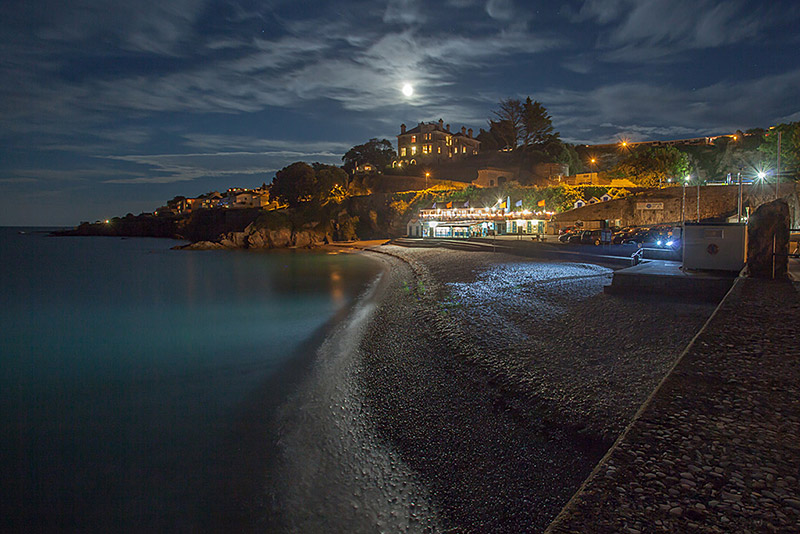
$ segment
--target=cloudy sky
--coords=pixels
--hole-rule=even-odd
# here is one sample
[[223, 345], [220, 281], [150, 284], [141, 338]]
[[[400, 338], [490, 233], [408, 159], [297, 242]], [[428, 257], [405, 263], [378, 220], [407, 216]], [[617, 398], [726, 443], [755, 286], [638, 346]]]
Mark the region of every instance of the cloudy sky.
[[[558, 2], [527, 0], [340, 0], [336, 1], [274, 0], [2, 0], [0, 14], [0, 225], [74, 225], [81, 221], [152, 210], [178, 193], [189, 196], [233, 186], [254, 186], [270, 181], [275, 171], [296, 160], [340, 163], [344, 151], [373, 137], [395, 138], [400, 125], [442, 119], [453, 126], [484, 127], [498, 99], [529, 96], [545, 104], [564, 140], [586, 143], [613, 141], [622, 136], [638, 139], [666, 139], [717, 133], [800, 120], [799, 4], [795, 1], [695, 0], [577, 0]], [[400, 92], [406, 82], [415, 88], [411, 98]]]

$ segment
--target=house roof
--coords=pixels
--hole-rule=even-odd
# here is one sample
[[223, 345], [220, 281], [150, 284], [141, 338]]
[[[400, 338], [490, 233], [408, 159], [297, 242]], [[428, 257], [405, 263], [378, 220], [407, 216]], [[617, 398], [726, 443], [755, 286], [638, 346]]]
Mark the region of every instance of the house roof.
[[400, 135], [416, 134], [423, 133], [427, 133], [430, 131], [427, 127], [424, 132], [423, 131], [422, 126], [432, 126], [434, 131], [440, 131], [440, 132], [452, 134], [452, 132], [448, 132], [440, 123], [436, 122], [429, 123], [419, 123], [416, 127], [406, 130], [405, 133], [401, 133]]

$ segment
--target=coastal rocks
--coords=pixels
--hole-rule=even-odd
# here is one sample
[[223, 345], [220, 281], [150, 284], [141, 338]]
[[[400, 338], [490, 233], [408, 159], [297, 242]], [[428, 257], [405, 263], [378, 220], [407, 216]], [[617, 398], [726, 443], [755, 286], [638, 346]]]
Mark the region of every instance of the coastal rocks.
[[312, 248], [330, 242], [328, 234], [324, 229], [320, 229], [310, 224], [308, 228], [294, 229], [285, 226], [274, 228], [259, 228], [254, 224], [250, 224], [241, 232], [230, 232], [220, 235], [216, 241], [201, 241], [176, 248], [191, 250], [253, 249], [307, 248]]
[[780, 199], [759, 206], [751, 217], [748, 225], [747, 264], [747, 272], [750, 277], [761, 278], [786, 278], [788, 263], [788, 247], [790, 220], [788, 204], [784, 200]]

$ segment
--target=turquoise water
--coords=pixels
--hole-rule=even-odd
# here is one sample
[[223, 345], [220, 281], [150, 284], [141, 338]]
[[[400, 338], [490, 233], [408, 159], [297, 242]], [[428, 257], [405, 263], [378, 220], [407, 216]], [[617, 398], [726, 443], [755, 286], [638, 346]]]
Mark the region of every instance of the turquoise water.
[[49, 530], [201, 530], [209, 476], [208, 464], [218, 456], [217, 443], [223, 439], [227, 422], [250, 394], [277, 374], [303, 343], [353, 301], [378, 274], [378, 264], [361, 256], [311, 253], [194, 252], [169, 250], [175, 241], [151, 239], [91, 238], [57, 238], [5, 228], [0, 229], [0, 420], [2, 431], [3, 518], [6, 527], [23, 530], [39, 527]]

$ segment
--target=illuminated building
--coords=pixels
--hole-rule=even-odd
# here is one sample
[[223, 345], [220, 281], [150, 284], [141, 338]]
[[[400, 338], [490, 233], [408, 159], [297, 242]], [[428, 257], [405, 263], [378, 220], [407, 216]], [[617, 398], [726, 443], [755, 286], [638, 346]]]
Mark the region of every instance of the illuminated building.
[[477, 208], [469, 206], [469, 202], [461, 203], [434, 203], [432, 207], [419, 210], [418, 216], [407, 223], [407, 233], [408, 237], [429, 238], [465, 238], [507, 234], [541, 236], [547, 232], [548, 222], [553, 214], [542, 207], [535, 211], [522, 209], [521, 201], [516, 204], [519, 209], [513, 210], [509, 209], [510, 200], [502, 201], [502, 199], [494, 206]]
[[473, 137], [473, 130], [462, 127], [461, 131], [454, 133], [450, 131], [450, 125], [445, 125], [441, 118], [437, 123], [421, 123], [408, 131], [405, 124], [401, 125], [400, 133], [397, 137], [398, 141], [398, 159], [393, 162], [394, 167], [412, 164], [439, 163], [474, 155], [479, 152], [480, 142]]

